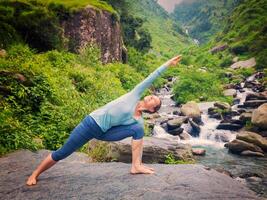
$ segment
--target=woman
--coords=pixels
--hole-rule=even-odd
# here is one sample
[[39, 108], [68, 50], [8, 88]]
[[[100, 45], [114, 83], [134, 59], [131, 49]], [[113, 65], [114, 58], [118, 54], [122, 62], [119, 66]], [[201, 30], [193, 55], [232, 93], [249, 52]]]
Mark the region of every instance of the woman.
[[142, 116], [142, 112], [154, 113], [161, 107], [161, 101], [157, 96], [151, 95], [144, 97], [144, 100], [139, 101], [144, 90], [149, 87], [156, 78], [166, 69], [171, 66], [175, 66], [181, 59], [181, 55], [179, 55], [169, 60], [153, 72], [144, 80], [140, 83], [131, 91], [92, 112], [84, 118], [82, 122], [76, 126], [63, 146], [57, 150], [49, 154], [39, 165], [26, 182], [28, 186], [37, 184], [37, 179], [40, 174], [51, 167], [59, 161], [65, 158], [93, 138], [104, 141], [117, 141], [132, 136], [132, 164], [130, 172], [132, 174], [136, 174], [140, 173], [147, 174], [153, 174], [155, 170], [142, 164], [142, 159], [144, 127], [144, 122]]

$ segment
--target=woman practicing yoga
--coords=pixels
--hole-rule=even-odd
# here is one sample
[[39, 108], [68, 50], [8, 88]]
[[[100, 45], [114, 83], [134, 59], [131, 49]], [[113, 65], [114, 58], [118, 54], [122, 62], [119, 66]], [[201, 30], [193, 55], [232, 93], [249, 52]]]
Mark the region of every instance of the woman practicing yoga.
[[118, 141], [128, 137], [132, 136], [132, 165], [130, 171], [131, 174], [150, 174], [154, 173], [154, 169], [146, 166], [142, 164], [143, 139], [144, 133], [144, 122], [142, 116], [142, 112], [155, 113], [161, 106], [161, 101], [157, 96], [153, 95], [145, 96], [143, 100], [139, 101], [144, 90], [149, 87], [156, 78], [166, 69], [170, 66], [175, 66], [181, 59], [181, 55], [179, 55], [169, 60], [153, 72], [144, 80], [140, 83], [132, 90], [107, 104], [92, 112], [83, 119], [82, 122], [77, 125], [71, 133], [69, 137], [62, 147], [55, 151], [52, 151], [39, 165], [28, 179], [26, 185], [34, 185], [37, 183], [37, 179], [40, 174], [51, 167], [60, 160], [64, 159], [93, 138], [104, 141]]

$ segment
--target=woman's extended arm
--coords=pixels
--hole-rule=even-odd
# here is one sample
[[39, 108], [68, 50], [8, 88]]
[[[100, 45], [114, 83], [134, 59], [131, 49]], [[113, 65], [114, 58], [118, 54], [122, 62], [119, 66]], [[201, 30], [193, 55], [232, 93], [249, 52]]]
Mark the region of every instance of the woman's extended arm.
[[142, 82], [135, 86], [135, 88], [131, 91], [137, 94], [138, 96], [142, 96], [141, 95], [145, 90], [147, 88], [152, 84], [154, 80], [162, 74], [168, 67], [176, 65], [181, 59], [181, 55], [179, 55], [169, 60], [163, 64], [154, 71], [145, 79]]

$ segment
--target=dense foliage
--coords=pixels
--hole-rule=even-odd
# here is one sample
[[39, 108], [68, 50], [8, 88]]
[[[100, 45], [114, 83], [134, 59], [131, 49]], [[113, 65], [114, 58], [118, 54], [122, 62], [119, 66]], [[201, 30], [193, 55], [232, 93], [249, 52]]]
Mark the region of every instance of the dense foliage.
[[[24, 148], [36, 148], [40, 145], [48, 149], [55, 149], [59, 147], [69, 135], [71, 130], [79, 123], [82, 118], [93, 110], [107, 103], [132, 89], [136, 84], [142, 80], [142, 76], [129, 66], [124, 64], [115, 63], [103, 66], [99, 63], [99, 59], [92, 60], [88, 60], [86, 51], [100, 52], [92, 47], [86, 48], [81, 55], [77, 55], [65, 52], [51, 51], [41, 54], [37, 54], [28, 47], [23, 45], [13, 45], [7, 52], [8, 56], [5, 58], [0, 58], [0, 108], [1, 112], [0, 117], [0, 144], [1, 148], [0, 153], [2, 154], [11, 149]], [[40, 140], [43, 144], [39, 144]]]

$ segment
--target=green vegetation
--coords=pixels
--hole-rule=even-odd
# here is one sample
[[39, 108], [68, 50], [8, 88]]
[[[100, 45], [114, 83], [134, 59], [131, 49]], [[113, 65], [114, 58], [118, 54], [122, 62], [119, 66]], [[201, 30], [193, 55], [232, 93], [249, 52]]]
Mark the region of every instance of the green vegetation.
[[32, 48], [34, 48], [41, 52], [54, 49], [62, 50], [71, 45], [71, 42], [66, 39], [63, 35], [63, 30], [60, 24], [60, 21], [65, 20], [74, 12], [84, 7], [89, 4], [100, 9], [105, 9], [111, 12], [116, 16], [117, 15], [110, 5], [105, 2], [94, 0], [73, 1], [53, 0], [48, 1], [40, 0], [4, 0], [0, 2], [0, 48], [6, 48], [14, 43], [23, 42], [27, 43]]
[[166, 11], [155, 2], [157, 1], [145, 0], [135, 0], [137, 1], [126, 0], [129, 9], [128, 11], [130, 15], [140, 18], [144, 21], [143, 25], [143, 29], [147, 30], [150, 34], [152, 39], [151, 44], [152, 49], [150, 50], [150, 54], [154, 54], [156, 57], [160, 58], [167, 59], [173, 56], [181, 51], [184, 47], [193, 43], [190, 38], [181, 33], [181, 28], [178, 27], [181, 26], [171, 19]]
[[[42, 140], [43, 148], [52, 149], [56, 149], [61, 146], [72, 130], [88, 113], [122, 95], [134, 87], [134, 86], [144, 78], [128, 65], [123, 65], [119, 63], [115, 63], [103, 66], [95, 59], [94, 64], [91, 59], [86, 63], [88, 53], [84, 52], [80, 56], [66, 52], [50, 51], [40, 54], [33, 52], [29, 47], [22, 45], [13, 45], [7, 52], [8, 56], [5, 58], [0, 58], [0, 107], [1, 111], [0, 118], [0, 142], [1, 146], [0, 155], [14, 149], [23, 148], [35, 149], [39, 147], [36, 141]], [[99, 50], [92, 50], [93, 46], [83, 50], [98, 52]]]
[[231, 103], [232, 99], [230, 98], [225, 97], [222, 92], [223, 92], [222, 83], [219, 76], [218, 75], [219, 73], [215, 71], [205, 71], [192, 67], [189, 68], [180, 70], [179, 76], [179, 80], [174, 86], [174, 98], [179, 104], [185, 103], [192, 100], [199, 101], [200, 97], [206, 101], [211, 101], [216, 100], [225, 101]]
[[173, 19], [179, 21], [183, 26], [187, 28], [190, 36], [199, 40], [200, 43], [204, 43], [208, 42], [211, 37], [216, 33], [222, 29], [227, 17], [231, 14], [232, 10], [242, 1], [240, 0], [227, 0], [223, 1], [217, 0], [197, 0], [190, 2], [185, 1], [182, 3], [177, 5], [174, 10], [172, 14]]
[[256, 57], [257, 67], [260, 69], [266, 68], [267, 62], [267, 47], [266, 43], [267, 37], [267, 12], [266, 14], [267, 5], [265, 0], [254, 0], [250, 1], [246, 0], [234, 9], [233, 13], [228, 20], [228, 22], [223, 31], [215, 37], [214, 41], [224, 43], [230, 44], [231, 53], [245, 59], [254, 56]]
[[167, 164], [193, 164], [196, 162], [193, 160], [176, 160], [173, 154], [171, 153], [170, 153], [164, 157], [166, 158], [164, 163]]

